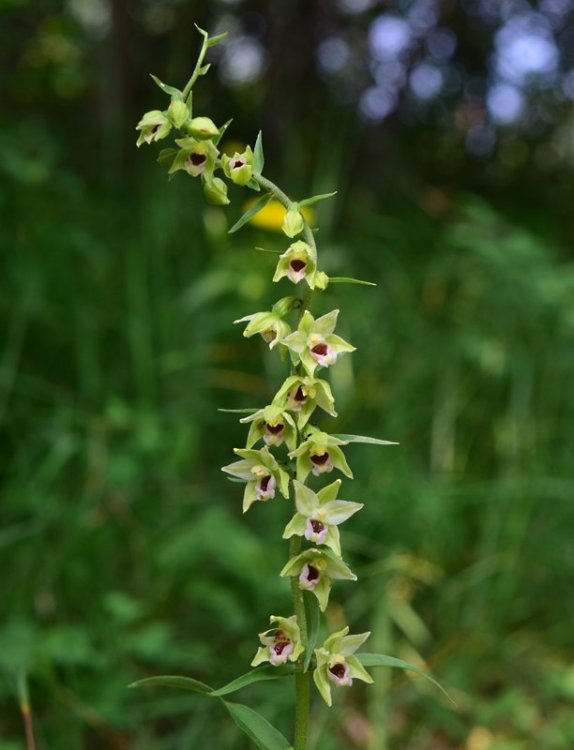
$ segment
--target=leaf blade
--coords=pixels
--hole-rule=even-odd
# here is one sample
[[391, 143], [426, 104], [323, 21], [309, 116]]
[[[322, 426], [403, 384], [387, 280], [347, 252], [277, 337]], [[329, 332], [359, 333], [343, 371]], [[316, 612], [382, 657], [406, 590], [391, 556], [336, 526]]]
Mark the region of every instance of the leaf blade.
[[253, 161], [253, 167], [255, 172], [259, 174], [263, 171], [264, 165], [264, 156], [262, 142], [262, 133], [263, 132], [259, 131], [254, 148]]
[[377, 283], [357, 279], [350, 277], [329, 277], [329, 283], [343, 283], [359, 285], [370, 286], [377, 286]]
[[304, 663], [304, 671], [308, 671], [314, 652], [315, 646], [317, 645], [321, 620], [319, 605], [317, 598], [309, 592], [303, 592], [303, 596], [307, 623], [307, 640]]
[[150, 74], [151, 77], [158, 87], [165, 93], [169, 94], [173, 98], [180, 101], [184, 100], [182, 92], [178, 89], [174, 87], [168, 85], [162, 82], [156, 75]]
[[381, 666], [386, 667], [397, 668], [414, 672], [421, 676], [434, 685], [454, 704], [453, 700], [443, 686], [427, 672], [406, 661], [387, 655], [375, 653], [360, 653], [355, 655], [363, 667], [376, 667]]
[[201, 694], [208, 695], [212, 693], [212, 688], [204, 683], [191, 678], [173, 675], [165, 675], [141, 679], [127, 686], [130, 688], [149, 687], [167, 687], [196, 692]]
[[252, 709], [242, 704], [228, 702], [224, 701], [226, 707], [236, 725], [262, 750], [292, 750], [292, 746], [280, 732], [267, 721], [263, 716]]
[[399, 443], [394, 441], [389, 441], [360, 435], [344, 434], [334, 434], [331, 436], [348, 443], [358, 443], [376, 445], [381, 445], [385, 446], [390, 445], [399, 445]]
[[253, 218], [258, 212], [264, 208], [271, 198], [271, 194], [267, 193], [263, 196], [241, 216], [239, 220], [228, 230], [229, 234], [235, 233]]
[[337, 195], [337, 190], [329, 193], [323, 194], [318, 194], [302, 200], [298, 202], [300, 207], [305, 207], [313, 205], [318, 202], [324, 200], [328, 199]]
[[283, 671], [279, 668], [271, 666], [270, 667], [256, 668], [244, 674], [211, 693], [212, 696], [217, 697], [227, 695], [243, 688], [249, 685], [264, 681], [275, 680], [284, 678], [293, 674], [293, 670], [289, 670]]

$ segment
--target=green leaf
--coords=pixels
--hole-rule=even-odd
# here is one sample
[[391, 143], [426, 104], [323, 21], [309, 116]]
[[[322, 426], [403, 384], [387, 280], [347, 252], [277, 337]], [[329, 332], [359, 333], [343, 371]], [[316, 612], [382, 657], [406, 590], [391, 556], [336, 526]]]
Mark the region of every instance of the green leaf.
[[229, 702], [225, 702], [226, 707], [237, 726], [262, 750], [292, 750], [292, 746], [280, 732], [276, 729], [260, 714], [245, 705]]
[[254, 149], [253, 168], [256, 173], [261, 174], [263, 170], [264, 166], [264, 156], [262, 142], [262, 133], [263, 132], [259, 131], [256, 141]]
[[233, 117], [227, 121], [225, 123], [222, 127], [219, 128], [219, 134], [215, 139], [214, 137], [213, 142], [217, 145], [219, 144], [224, 134], [227, 130], [230, 125], [233, 121]]
[[252, 408], [229, 409], [225, 408], [218, 408], [217, 410], [218, 412], [227, 413], [248, 414], [252, 414], [258, 411], [260, 409]]
[[208, 37], [207, 42], [207, 46], [208, 48], [214, 46], [224, 39], [228, 34], [228, 31], [223, 33], [212, 37]]
[[299, 202], [299, 206], [302, 207], [310, 206], [320, 201], [325, 200], [334, 196], [338, 193], [335, 191], [330, 193], [324, 194], [319, 194], [303, 200]]
[[237, 231], [247, 223], [268, 203], [271, 198], [271, 194], [267, 193], [260, 198], [252, 207], [248, 209], [232, 227], [227, 232], [231, 234]]
[[200, 27], [195, 23], [194, 24], [194, 25], [198, 32], [199, 32], [207, 41], [209, 37], [208, 32]]
[[377, 283], [356, 279], [349, 277], [329, 277], [329, 283], [343, 283], [359, 285], [373, 286], [377, 286]]
[[150, 687], [158, 686], [174, 688], [198, 693], [208, 695], [212, 692], [212, 688], [204, 683], [194, 679], [180, 676], [157, 676], [140, 680], [133, 683], [128, 686], [129, 688]]
[[235, 679], [226, 685], [212, 692], [211, 695], [215, 697], [226, 695], [241, 689], [251, 684], [259, 682], [280, 679], [292, 675], [294, 670], [288, 668], [284, 671], [280, 668], [272, 666], [268, 667], [256, 668]]
[[171, 162], [177, 153], [177, 149], [173, 148], [166, 148], [161, 150], [157, 158], [157, 163], [162, 164], [167, 164]]
[[281, 254], [282, 252], [281, 250], [277, 250], [269, 249], [258, 246], [257, 245], [254, 249], [261, 252], [276, 254]]
[[202, 76], [207, 74], [207, 73], [211, 67], [210, 63], [207, 64], [199, 68], [198, 73], [198, 75]]
[[247, 187], [257, 192], [260, 192], [261, 188], [259, 184], [255, 179], [251, 178], [246, 184], [246, 188]]
[[316, 596], [308, 592], [303, 592], [303, 596], [307, 623], [307, 641], [304, 664], [304, 670], [307, 671], [311, 662], [318, 639], [321, 619], [319, 604]]
[[382, 654], [372, 653], [360, 653], [355, 655], [364, 667], [392, 667], [412, 671], [423, 677], [441, 690], [441, 691], [453, 704], [454, 702], [445, 689], [428, 673], [410, 663], [400, 659]]
[[335, 434], [332, 436], [347, 443], [359, 443], [377, 445], [399, 445], [398, 442], [389, 441], [365, 436], [348, 434]]
[[152, 74], [150, 74], [155, 83], [157, 84], [160, 89], [169, 95], [174, 99], [179, 100], [183, 100], [183, 96], [182, 92], [178, 89], [170, 86], [162, 82], [159, 78]]
[[185, 101], [186, 104], [189, 110], [189, 117], [192, 118], [193, 116], [193, 90], [190, 90], [190, 91]]

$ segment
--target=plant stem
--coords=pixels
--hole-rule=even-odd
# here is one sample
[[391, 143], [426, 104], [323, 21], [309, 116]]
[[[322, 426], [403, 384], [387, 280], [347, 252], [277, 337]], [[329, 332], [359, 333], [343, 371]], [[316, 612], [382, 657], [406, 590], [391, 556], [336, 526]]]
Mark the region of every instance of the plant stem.
[[35, 742], [32, 717], [28, 693], [28, 688], [26, 676], [23, 672], [18, 676], [17, 687], [20, 709], [23, 719], [25, 731], [27, 750], [35, 750], [36, 747]]

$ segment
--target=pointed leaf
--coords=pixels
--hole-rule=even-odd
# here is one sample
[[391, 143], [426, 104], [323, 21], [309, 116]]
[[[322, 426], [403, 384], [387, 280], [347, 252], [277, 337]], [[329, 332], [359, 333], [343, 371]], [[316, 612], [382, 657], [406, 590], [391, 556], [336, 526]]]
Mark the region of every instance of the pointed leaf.
[[304, 601], [307, 625], [307, 640], [304, 664], [304, 671], [308, 670], [317, 644], [319, 633], [321, 619], [318, 598], [309, 592], [303, 591], [303, 597]]
[[177, 676], [157, 676], [140, 680], [130, 684], [128, 688], [151, 687], [157, 686], [164, 687], [168, 687], [195, 692], [208, 695], [212, 692], [212, 688], [204, 683], [192, 678]]
[[325, 200], [334, 196], [338, 193], [335, 191], [330, 193], [324, 194], [319, 194], [303, 200], [299, 202], [299, 206], [302, 207], [310, 206], [320, 201]]
[[292, 675], [293, 669], [284, 669], [272, 666], [261, 668], [256, 668], [232, 681], [226, 685], [212, 692], [211, 695], [217, 697], [229, 694], [249, 685], [259, 682], [280, 679]]
[[337, 434], [332, 436], [349, 443], [359, 443], [377, 445], [399, 445], [399, 443], [391, 441], [383, 440], [366, 436], [345, 434]]
[[268, 193], [263, 196], [241, 216], [239, 220], [228, 230], [228, 233], [233, 233], [237, 231], [247, 223], [261, 210], [262, 210], [272, 197]]
[[162, 164], [170, 164], [177, 153], [177, 149], [173, 148], [166, 148], [161, 150], [157, 158], [157, 163]]
[[329, 277], [329, 283], [343, 283], [359, 285], [376, 286], [378, 285], [376, 283], [357, 279], [350, 277]]
[[212, 37], [208, 37], [207, 42], [207, 46], [208, 48], [214, 46], [224, 39], [228, 34], [228, 31], [223, 33]]
[[263, 170], [264, 166], [264, 158], [262, 142], [262, 133], [263, 132], [259, 131], [256, 141], [254, 149], [254, 153], [253, 168], [256, 173], [261, 174]]
[[276, 254], [281, 254], [282, 252], [281, 250], [277, 250], [269, 249], [257, 246], [256, 245], [255, 250], [262, 252]]
[[225, 702], [226, 707], [238, 727], [262, 750], [292, 750], [292, 746], [280, 732], [274, 727], [260, 714], [245, 705], [236, 703]]
[[252, 178], [246, 183], [246, 187], [247, 187], [257, 192], [261, 192], [261, 188], [259, 184], [256, 180]]
[[373, 653], [362, 653], [355, 656], [364, 667], [378, 667], [378, 666], [398, 668], [415, 672], [439, 688], [444, 695], [453, 703], [454, 702], [445, 689], [428, 673], [406, 661], [393, 657], [381, 654]]
[[152, 78], [159, 88], [173, 98], [177, 100], [182, 100], [183, 96], [182, 92], [178, 89], [168, 85], [162, 82], [159, 78], [152, 74], [150, 74]]
[[199, 68], [198, 75], [202, 76], [207, 74], [207, 73], [211, 67], [210, 63], [207, 64]]
[[219, 144], [223, 136], [229, 127], [233, 120], [233, 118], [230, 119], [224, 123], [224, 125], [219, 128], [219, 135], [215, 138], [213, 140], [214, 144], [217, 145]]
[[223, 408], [218, 408], [217, 411], [219, 412], [226, 413], [249, 414], [253, 414], [260, 410], [259, 409], [253, 408], [231, 409]]

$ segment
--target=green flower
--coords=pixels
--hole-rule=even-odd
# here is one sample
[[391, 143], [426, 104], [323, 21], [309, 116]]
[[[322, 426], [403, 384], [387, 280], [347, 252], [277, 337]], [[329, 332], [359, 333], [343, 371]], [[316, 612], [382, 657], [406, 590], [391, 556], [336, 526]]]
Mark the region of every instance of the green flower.
[[227, 186], [223, 180], [217, 177], [213, 177], [210, 179], [205, 179], [203, 187], [204, 195], [208, 202], [215, 205], [228, 205], [230, 202], [227, 196]]
[[293, 207], [288, 209], [282, 221], [282, 230], [289, 238], [294, 238], [302, 232], [303, 232], [305, 224], [304, 219], [298, 208]]
[[288, 618], [277, 616], [270, 616], [270, 623], [277, 626], [259, 634], [259, 638], [262, 645], [258, 650], [250, 665], [254, 667], [268, 660], [274, 666], [284, 665], [287, 661], [296, 662], [304, 649], [301, 639], [299, 627], [297, 621], [297, 617], [294, 615]]
[[166, 137], [170, 132], [172, 127], [169, 119], [166, 114], [158, 110], [146, 112], [135, 128], [141, 131], [136, 144], [139, 148], [143, 143], [149, 144], [160, 140]]
[[262, 438], [266, 445], [274, 445], [278, 446], [285, 442], [289, 450], [294, 450], [297, 442], [297, 432], [295, 424], [291, 416], [278, 405], [272, 404], [240, 420], [241, 423], [252, 423], [248, 435], [246, 448], [250, 448]]
[[310, 245], [302, 241], [297, 241], [290, 245], [286, 252], [281, 255], [272, 281], [276, 282], [285, 276], [295, 284], [305, 278], [310, 288], [314, 289], [314, 280], [316, 268], [316, 258]]
[[287, 500], [289, 492], [289, 474], [279, 466], [276, 460], [266, 446], [260, 450], [246, 449], [234, 449], [235, 453], [243, 459], [221, 468], [222, 470], [232, 476], [247, 482], [244, 493], [243, 502], [243, 512], [247, 511], [255, 501], [266, 501], [275, 497], [276, 487]]
[[327, 367], [335, 363], [338, 355], [345, 352], [352, 352], [356, 348], [333, 333], [336, 323], [339, 310], [334, 310], [329, 313], [315, 320], [309, 311], [305, 311], [299, 324], [298, 330], [287, 337], [282, 342], [298, 356], [309, 375], [313, 375], [317, 365]]
[[221, 160], [225, 174], [230, 179], [236, 184], [244, 186], [251, 179], [253, 170], [253, 153], [249, 145], [242, 154], [236, 153], [231, 157], [223, 155]]
[[199, 140], [203, 140], [215, 138], [219, 136], [220, 132], [219, 130], [211, 119], [207, 117], [195, 117], [190, 121], [185, 129], [190, 135]]
[[188, 136], [188, 138], [176, 139], [176, 143], [180, 148], [173, 161], [169, 174], [182, 170], [195, 177], [201, 174], [211, 175], [213, 172], [217, 155], [217, 149], [210, 140], [200, 141]]
[[317, 598], [321, 611], [325, 611], [328, 603], [332, 580], [357, 580], [357, 578], [343, 561], [335, 558], [323, 551], [316, 549], [310, 549], [291, 559], [281, 571], [280, 576], [299, 576], [299, 587], [312, 592]]
[[316, 493], [297, 480], [293, 480], [293, 484], [295, 488], [295, 502], [297, 511], [284, 530], [283, 538], [287, 539], [293, 536], [303, 536], [313, 544], [329, 546], [337, 556], [341, 557], [340, 537], [338, 526], [362, 508], [363, 504], [336, 499], [341, 481], [337, 480]]
[[324, 473], [328, 473], [337, 468], [342, 473], [349, 478], [353, 479], [353, 474], [340, 447], [342, 445], [347, 445], [347, 442], [334, 437], [313, 427], [309, 427], [306, 440], [297, 448], [289, 453], [290, 458], [296, 458], [296, 470], [297, 478], [300, 482], [304, 482], [311, 471], [316, 477]]
[[279, 343], [283, 343], [283, 339], [290, 334], [291, 330], [290, 326], [278, 315], [270, 311], [255, 313], [234, 321], [234, 323], [249, 322], [242, 335], [247, 338], [259, 333], [268, 344], [271, 350]]
[[370, 636], [370, 632], [348, 636], [349, 628], [345, 627], [344, 629], [328, 637], [321, 648], [315, 650], [317, 666], [313, 675], [316, 686], [327, 705], [332, 706], [331, 686], [340, 687], [352, 685], [353, 679], [358, 679], [370, 684], [374, 682], [372, 678], [353, 654]]
[[173, 99], [170, 104], [167, 113], [168, 116], [173, 125], [179, 130], [189, 118], [190, 112], [186, 104], [182, 100]]
[[296, 413], [298, 429], [302, 430], [317, 406], [333, 417], [337, 416], [334, 407], [334, 400], [330, 386], [327, 381], [310, 377], [290, 376], [285, 381], [273, 399], [274, 403], [282, 404], [284, 408]]

